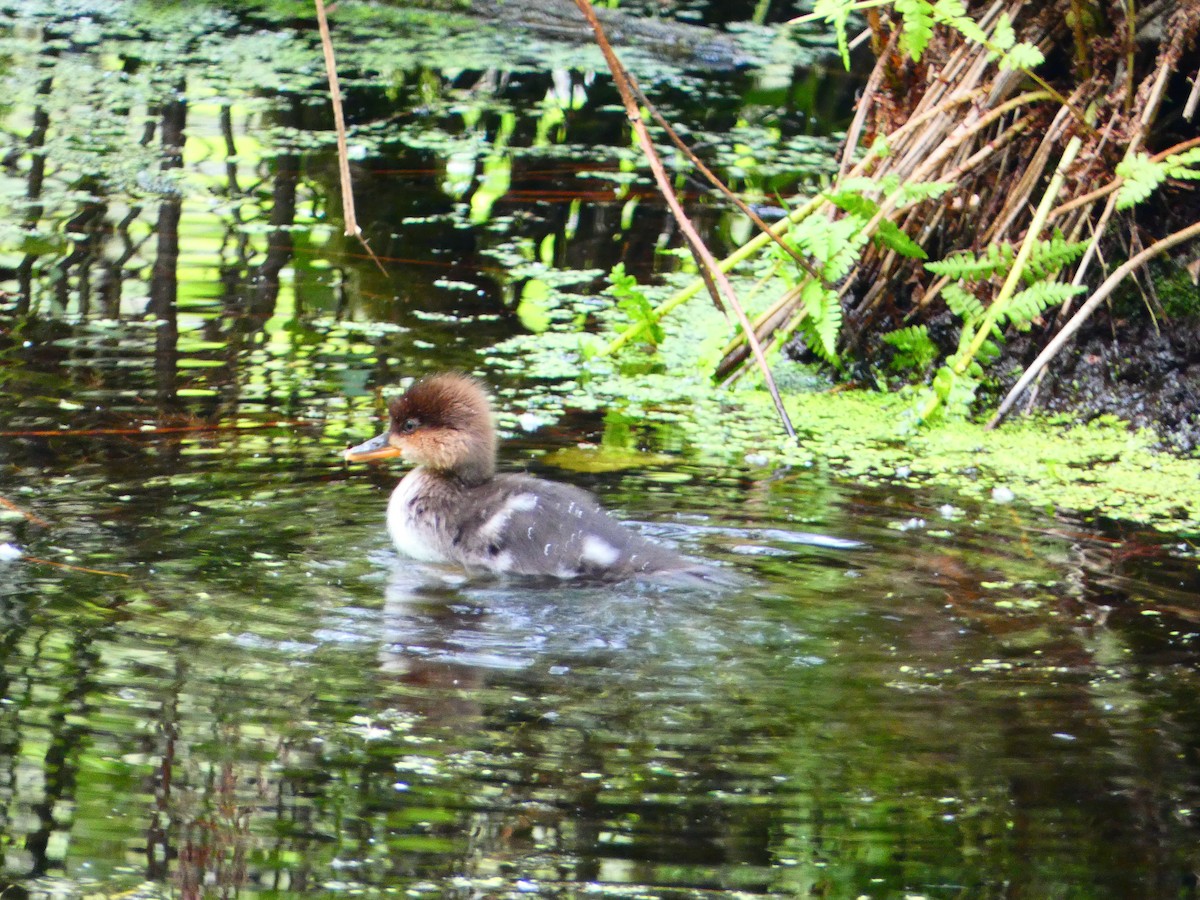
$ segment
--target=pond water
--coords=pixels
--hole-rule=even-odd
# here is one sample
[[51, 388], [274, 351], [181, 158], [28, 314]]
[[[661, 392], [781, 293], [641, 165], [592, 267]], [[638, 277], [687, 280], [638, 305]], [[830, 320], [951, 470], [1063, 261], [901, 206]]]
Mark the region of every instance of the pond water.
[[[977, 504], [901, 486], [860, 488], [818, 469], [775, 470], [701, 454], [687, 410], [598, 409], [569, 401], [570, 359], [559, 378], [536, 376], [506, 340], [575, 316], [602, 316], [601, 275], [619, 261], [644, 279], [671, 271], [678, 239], [624, 135], [614, 95], [590, 50], [375, 8], [337, 11], [361, 220], [384, 272], [340, 232], [336, 171], [318, 47], [302, 4], [229, 13], [182, 4], [0, 3], [0, 127], [5, 139], [0, 239], [0, 879], [6, 896], [351, 894], [447, 897], [1192, 897], [1200, 868], [1200, 732], [1197, 556], [1191, 543], [1004, 503]], [[384, 504], [399, 472], [342, 465], [337, 450], [376, 431], [382, 393], [414, 375], [451, 366], [476, 372], [494, 384], [506, 441], [503, 465], [582, 485], [649, 535], [736, 572], [745, 583], [714, 592], [644, 584], [554, 587], [458, 577], [397, 558], [383, 530]], [[734, 71], [627, 49], [648, 92], [746, 195], [771, 203], [826, 173], [854, 85], [809, 65], [812, 51], [732, 28], [747, 56]], [[746, 228], [692, 184], [691, 207], [712, 243], [727, 248]], [[557, 292], [572, 285], [584, 299], [561, 305]]]

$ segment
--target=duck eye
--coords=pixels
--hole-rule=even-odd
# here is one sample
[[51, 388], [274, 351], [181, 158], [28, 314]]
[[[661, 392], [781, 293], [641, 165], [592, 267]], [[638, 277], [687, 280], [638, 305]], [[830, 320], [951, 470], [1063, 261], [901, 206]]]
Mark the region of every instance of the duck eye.
[[402, 425], [400, 431], [405, 434], [410, 434], [416, 430], [420, 423], [416, 418], [408, 418]]

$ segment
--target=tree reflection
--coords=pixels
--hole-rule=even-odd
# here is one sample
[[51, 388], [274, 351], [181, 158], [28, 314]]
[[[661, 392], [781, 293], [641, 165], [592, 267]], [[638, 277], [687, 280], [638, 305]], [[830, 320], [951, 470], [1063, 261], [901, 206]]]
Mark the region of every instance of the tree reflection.
[[[179, 230], [183, 199], [180, 189], [164, 179], [156, 226], [157, 248], [151, 274], [147, 311], [157, 319], [154, 356], [157, 381], [157, 398], [161, 409], [164, 413], [176, 405], [178, 345], [177, 298], [178, 294]], [[163, 152], [162, 175], [182, 169], [187, 119], [186, 82], [181, 78], [173, 89], [174, 97], [161, 104], [161, 145]]]

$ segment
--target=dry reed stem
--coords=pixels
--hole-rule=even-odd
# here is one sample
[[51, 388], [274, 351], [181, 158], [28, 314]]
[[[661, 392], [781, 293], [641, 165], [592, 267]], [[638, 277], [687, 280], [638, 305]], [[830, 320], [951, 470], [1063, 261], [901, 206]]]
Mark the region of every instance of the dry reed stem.
[[871, 106], [869, 100], [879, 88], [887, 68], [886, 62], [898, 42], [898, 32], [893, 31], [887, 43], [878, 56], [876, 63], [861, 94], [854, 117], [848, 130], [839, 169], [838, 178], [843, 178], [853, 165], [853, 157], [865, 127], [866, 118]]
[[981, 243], [985, 244], [999, 241], [1001, 236], [1011, 232], [1018, 217], [1027, 213], [1026, 207], [1038, 184], [1044, 179], [1051, 154], [1058, 145], [1065, 134], [1069, 114], [1064, 106], [1056, 114], [1014, 189], [1009, 193], [1002, 214], [994, 218], [991, 225], [983, 233]]
[[[1160, 63], [1153, 82], [1148, 91], [1147, 102], [1138, 121], [1138, 126], [1129, 141], [1124, 157], [1130, 160], [1140, 147], [1145, 135], [1157, 112], [1169, 81], [1169, 75], [1172, 68], [1170, 48], [1168, 46], [1161, 55]], [[1082, 284], [1088, 269], [1099, 248], [1100, 241], [1106, 231], [1108, 222], [1115, 209], [1117, 196], [1115, 192], [1109, 198], [1095, 228], [1092, 241], [1078, 265], [1071, 283], [1077, 285]], [[1070, 308], [1070, 300], [1063, 305], [1064, 315]]]
[[1191, 121], [1195, 114], [1198, 104], [1200, 104], [1200, 69], [1193, 77], [1193, 84], [1187, 100], [1182, 114], [1184, 119]]

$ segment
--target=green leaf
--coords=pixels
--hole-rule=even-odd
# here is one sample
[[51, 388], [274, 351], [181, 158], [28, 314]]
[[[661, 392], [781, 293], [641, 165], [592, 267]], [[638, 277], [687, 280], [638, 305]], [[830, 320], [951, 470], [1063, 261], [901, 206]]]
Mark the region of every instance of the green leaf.
[[983, 318], [984, 308], [980, 300], [974, 295], [957, 284], [952, 283], [945, 286], [942, 291], [942, 295], [950, 311], [962, 320], [965, 326], [971, 326]]
[[949, 365], [943, 365], [935, 375], [932, 384], [934, 391], [944, 404], [949, 397], [950, 393], [957, 378], [956, 374]]
[[992, 35], [991, 41], [1000, 51], [1008, 51], [1016, 44], [1016, 35], [1007, 12], [1002, 12], [999, 18]]
[[902, 207], [929, 199], [935, 199], [957, 186], [951, 182], [914, 182], [901, 184], [895, 190], [898, 205]]
[[802, 290], [801, 296], [805, 313], [801, 326], [811, 349], [828, 362], [835, 365], [840, 364], [836, 347], [842, 321], [842, 312], [837, 292], [827, 288], [815, 281], [808, 281]]
[[894, 7], [902, 18], [902, 30], [899, 43], [900, 50], [915, 61], [919, 61], [932, 36], [934, 22], [932, 5], [926, 0], [896, 0]]
[[650, 343], [657, 346], [665, 337], [664, 331], [655, 314], [654, 307], [640, 288], [635, 277], [626, 274], [623, 263], [617, 263], [610, 273], [611, 286], [606, 291], [618, 300], [618, 308], [627, 314], [632, 324], [642, 324], [642, 333]]
[[1003, 57], [1000, 64], [1001, 70], [1014, 70], [1018, 69], [1031, 70], [1036, 68], [1044, 62], [1044, 54], [1034, 45], [1027, 42], [1022, 42], [1013, 46]]
[[1080, 257], [1089, 245], [1089, 241], [1068, 242], [1058, 228], [1048, 241], [1040, 241], [1035, 242], [1023, 273], [1024, 280], [1028, 283], [1043, 280], [1052, 279], [1062, 267]]
[[882, 341], [895, 348], [896, 352], [890, 364], [891, 368], [896, 371], [914, 370], [923, 372], [938, 357], [938, 348], [929, 337], [927, 326], [915, 325], [888, 333], [882, 336]]
[[984, 280], [1008, 269], [1015, 255], [1010, 245], [989, 244], [981, 255], [966, 251], [959, 251], [941, 260], [927, 263], [925, 268], [935, 274], [971, 281]]
[[823, 280], [834, 283], [844, 277], [857, 259], [859, 251], [868, 238], [863, 231], [865, 220], [855, 214], [848, 214], [835, 222], [822, 215], [809, 216], [791, 230], [790, 236], [797, 246], [821, 264]]
[[983, 44], [987, 42], [986, 35], [977, 23], [968, 14], [964, 3], [960, 0], [937, 0], [933, 8], [933, 12], [936, 19], [960, 32], [963, 36], [974, 43]]
[[1200, 180], [1200, 147], [1195, 147], [1182, 153], [1169, 155], [1164, 161], [1168, 177], [1189, 180]]
[[882, 185], [884, 193], [888, 191], [882, 182], [868, 176], [858, 176], [856, 177], [848, 177], [838, 182], [837, 186], [838, 190], [833, 196], [838, 196], [851, 193], [865, 196], [879, 194]]
[[1125, 180], [1117, 192], [1116, 208], [1120, 210], [1128, 208], [1142, 202], [1160, 185], [1167, 175], [1166, 167], [1161, 163], [1156, 163], [1143, 153], [1138, 153], [1121, 161], [1116, 168], [1116, 174]]
[[826, 199], [845, 212], [858, 215], [865, 221], [872, 217], [879, 209], [879, 204], [873, 200], [854, 190], [843, 190], [835, 194], [822, 194]]
[[847, 23], [849, 15], [854, 4], [854, 0], [818, 0], [814, 5], [813, 14], [823, 18], [832, 25], [836, 32], [839, 50], [844, 66], [848, 71], [850, 64], [847, 29]]
[[1013, 296], [1009, 301], [1003, 312], [1003, 317], [1020, 330], [1028, 330], [1029, 324], [1047, 308], [1061, 304], [1068, 298], [1086, 291], [1086, 287], [1050, 281], [1040, 281]]
[[982, 377], [983, 373], [983, 367], [989, 364], [999, 357], [1001, 350], [999, 345], [995, 342], [991, 340], [985, 340], [977, 351], [976, 358], [972, 363], [968, 370], [972, 374], [978, 377]]
[[923, 248], [918, 244], [893, 222], [886, 220], [881, 220], [878, 225], [874, 240], [878, 243], [908, 258], [927, 259], [927, 255]]
[[[921, 247], [892, 222], [885, 219], [877, 223], [876, 233], [872, 236], [876, 243], [889, 248], [909, 258], [927, 259], [927, 255]], [[823, 195], [833, 204], [844, 211], [858, 216], [864, 223], [874, 216], [880, 205], [873, 200], [853, 191], [843, 191], [836, 194]]]

